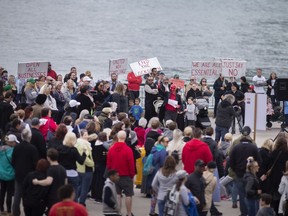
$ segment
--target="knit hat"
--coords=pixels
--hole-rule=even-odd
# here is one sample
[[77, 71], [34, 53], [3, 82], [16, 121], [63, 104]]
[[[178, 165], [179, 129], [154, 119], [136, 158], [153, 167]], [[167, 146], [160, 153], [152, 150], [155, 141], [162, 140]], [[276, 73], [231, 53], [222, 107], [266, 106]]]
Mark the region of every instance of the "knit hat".
[[249, 136], [251, 132], [251, 128], [249, 126], [245, 126], [242, 130], [241, 132], [243, 136]]
[[35, 102], [40, 105], [44, 104], [47, 98], [47, 95], [43, 94], [39, 94], [36, 98]]

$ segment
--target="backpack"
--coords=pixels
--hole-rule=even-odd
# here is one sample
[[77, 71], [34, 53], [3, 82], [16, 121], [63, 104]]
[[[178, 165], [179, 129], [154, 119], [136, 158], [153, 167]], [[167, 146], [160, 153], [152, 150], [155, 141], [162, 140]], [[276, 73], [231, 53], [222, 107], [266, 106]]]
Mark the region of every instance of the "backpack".
[[152, 174], [155, 168], [153, 164], [153, 155], [154, 154], [150, 153], [147, 158], [144, 164], [143, 171], [143, 175], [147, 176], [148, 175]]
[[162, 215], [169, 216], [176, 216], [176, 211], [178, 206], [180, 193], [178, 192], [180, 191], [176, 191], [176, 185], [174, 185], [172, 189], [168, 191], [166, 196], [165, 199], [164, 210], [164, 214]]

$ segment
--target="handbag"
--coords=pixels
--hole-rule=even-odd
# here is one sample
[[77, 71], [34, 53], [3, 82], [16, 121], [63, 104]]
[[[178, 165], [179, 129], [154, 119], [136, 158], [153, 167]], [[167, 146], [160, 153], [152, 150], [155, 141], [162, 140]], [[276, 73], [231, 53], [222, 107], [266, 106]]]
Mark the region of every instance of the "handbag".
[[280, 151], [277, 156], [274, 162], [271, 167], [266, 173], [266, 175], [265, 173], [266, 177], [269, 177], [270, 176], [273, 169], [280, 156], [280, 154], [283, 152], [281, 151]]

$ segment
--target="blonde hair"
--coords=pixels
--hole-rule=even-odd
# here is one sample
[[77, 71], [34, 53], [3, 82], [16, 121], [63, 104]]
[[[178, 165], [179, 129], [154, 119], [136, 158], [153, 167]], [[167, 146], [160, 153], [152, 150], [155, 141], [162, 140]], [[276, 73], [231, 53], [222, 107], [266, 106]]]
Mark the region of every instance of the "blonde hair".
[[122, 96], [124, 96], [124, 85], [121, 83], [119, 83], [116, 85], [115, 92], [121, 95]]
[[230, 133], [226, 133], [224, 137], [224, 140], [227, 141], [232, 141], [233, 137], [234, 136]]
[[8, 84], [11, 84], [12, 80], [13, 78], [14, 80], [14, 85], [16, 81], [15, 78], [15, 76], [13, 75], [9, 75], [8, 80]]
[[[42, 94], [49, 95], [51, 90], [51, 86], [47, 84], [44, 84], [41, 88], [39, 94]], [[49, 90], [49, 94], [47, 94], [48, 92]]]
[[27, 90], [34, 89], [36, 89], [36, 85], [30, 82], [27, 82], [25, 85], [24, 92]]
[[63, 145], [70, 147], [74, 147], [74, 145], [75, 145], [77, 141], [77, 137], [76, 137], [75, 133], [71, 132], [67, 132], [65, 136], [63, 141]]
[[272, 139], [267, 139], [267, 141], [266, 139], [261, 147], [265, 149], [269, 150], [269, 152], [271, 152], [273, 148], [274, 143]]

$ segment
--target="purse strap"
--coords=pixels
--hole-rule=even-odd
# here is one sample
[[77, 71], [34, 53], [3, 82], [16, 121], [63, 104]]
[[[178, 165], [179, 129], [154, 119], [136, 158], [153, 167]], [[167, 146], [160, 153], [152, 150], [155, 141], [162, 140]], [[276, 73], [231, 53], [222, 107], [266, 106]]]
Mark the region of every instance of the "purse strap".
[[279, 158], [281, 153], [283, 152], [281, 151], [280, 151], [277, 156], [275, 160], [270, 169], [272, 171], [275, 165]]

